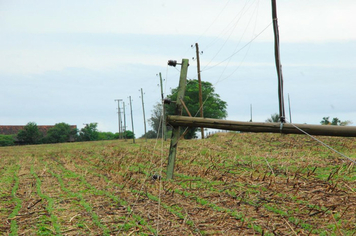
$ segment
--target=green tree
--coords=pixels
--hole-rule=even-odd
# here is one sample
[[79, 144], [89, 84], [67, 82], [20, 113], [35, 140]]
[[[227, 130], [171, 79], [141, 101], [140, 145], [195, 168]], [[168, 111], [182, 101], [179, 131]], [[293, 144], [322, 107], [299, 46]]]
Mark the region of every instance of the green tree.
[[42, 139], [43, 135], [39, 130], [37, 124], [34, 122], [29, 122], [24, 128], [22, 131], [21, 129], [17, 135], [17, 139], [21, 142], [25, 144], [36, 144], [40, 143], [41, 139]]
[[55, 127], [50, 128], [47, 133], [46, 137], [44, 139], [45, 142], [48, 143], [58, 143], [67, 142], [71, 140], [71, 139], [75, 140], [77, 135], [78, 130], [76, 129], [72, 129], [70, 125], [62, 122], [63, 123], [58, 123], [53, 126]]
[[[213, 85], [209, 82], [202, 82], [202, 99], [204, 103], [203, 108], [204, 117], [208, 118], [212, 118], [221, 119], [226, 118], [227, 114], [227, 104], [225, 101], [221, 100], [219, 95], [215, 91]], [[198, 80], [188, 80], [187, 82], [184, 100], [185, 103], [192, 116], [199, 116], [199, 110], [200, 106], [199, 101], [199, 85]], [[184, 136], [188, 139], [195, 138], [196, 131], [199, 129], [194, 127], [195, 128], [190, 128], [186, 136]], [[167, 97], [173, 101], [177, 101], [177, 94], [178, 88], [176, 88], [171, 90], [171, 94]], [[171, 115], [175, 114], [175, 105], [171, 105], [167, 107], [167, 114]], [[188, 116], [187, 112], [183, 108], [183, 116]]]
[[82, 141], [93, 141], [98, 140], [99, 134], [99, 133], [97, 129], [97, 123], [89, 123], [91, 124], [86, 124], [85, 127], [80, 130], [79, 135], [79, 140]]
[[272, 114], [270, 118], [266, 119], [265, 122], [271, 123], [275, 123], [280, 121], [279, 114], [275, 113], [273, 114]]
[[146, 136], [145, 138], [145, 134], [144, 134], [139, 138], [141, 139], [147, 138], [146, 137], [148, 138], [146, 139], [155, 139], [157, 138], [157, 134], [156, 131], [152, 130], [150, 130], [146, 132]]
[[132, 131], [128, 130], [124, 131], [124, 137], [126, 137], [126, 139], [132, 139], [136, 136], [135, 135]]
[[[157, 103], [154, 107], [151, 114], [151, 118], [147, 120], [149, 121], [148, 122], [152, 128], [151, 132], [150, 133], [147, 137], [148, 138], [160, 138], [162, 137], [162, 133], [163, 125], [167, 125], [165, 124], [163, 124], [163, 120], [162, 111], [163, 111], [161, 103]], [[171, 128], [170, 126], [166, 126], [166, 130], [168, 131], [172, 129]], [[165, 115], [167, 115], [167, 110], [165, 110]]]
[[0, 135], [0, 146], [10, 146], [14, 145], [14, 139], [13, 135]]
[[333, 125], [346, 126], [352, 123], [352, 122], [348, 120], [344, 121], [342, 121], [336, 117], [332, 119], [331, 123], [330, 121], [330, 117], [323, 117], [323, 118], [321, 122], [320, 121], [321, 125]]
[[98, 140], [113, 140], [118, 138], [118, 135], [115, 134], [111, 132], [99, 132], [98, 135]]

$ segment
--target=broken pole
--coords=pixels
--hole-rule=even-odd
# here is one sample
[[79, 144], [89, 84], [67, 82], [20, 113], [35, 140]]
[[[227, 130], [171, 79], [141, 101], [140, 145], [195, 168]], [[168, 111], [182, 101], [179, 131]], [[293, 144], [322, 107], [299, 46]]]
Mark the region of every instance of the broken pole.
[[[183, 106], [181, 100], [185, 99], [184, 98], [186, 87], [186, 81], [189, 62], [189, 60], [187, 59], [182, 59], [180, 76], [179, 85], [177, 93], [177, 98], [176, 105], [175, 114], [181, 116], [182, 114], [182, 108]], [[178, 141], [180, 137], [180, 126], [173, 126], [171, 141], [168, 159], [167, 173], [167, 179], [173, 179], [173, 175], [175, 163]]]

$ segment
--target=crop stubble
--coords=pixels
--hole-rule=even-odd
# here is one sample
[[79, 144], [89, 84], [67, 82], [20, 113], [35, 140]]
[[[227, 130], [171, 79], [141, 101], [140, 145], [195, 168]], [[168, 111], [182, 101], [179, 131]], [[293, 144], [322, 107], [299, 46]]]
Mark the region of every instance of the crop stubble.
[[[356, 223], [356, 180], [354, 166], [337, 155], [305, 137], [300, 135], [246, 134], [221, 134], [205, 140], [180, 141], [174, 181], [164, 181], [168, 143], [163, 143], [163, 149], [153, 141], [132, 144], [126, 141], [116, 141], [29, 146], [1, 148], [2, 177], [0, 202], [1, 206], [0, 219], [2, 223], [0, 229], [3, 234], [36, 235], [41, 234], [84, 235], [125, 235], [130, 234], [139, 235], [244, 235], [253, 234], [276, 235], [317, 235], [322, 234], [351, 235], [355, 233]], [[342, 138], [320, 137], [323, 141], [355, 159], [355, 138]], [[19, 203], [19, 212], [14, 211]], [[152, 178], [161, 174], [163, 178]], [[18, 177], [18, 188], [14, 176]]]

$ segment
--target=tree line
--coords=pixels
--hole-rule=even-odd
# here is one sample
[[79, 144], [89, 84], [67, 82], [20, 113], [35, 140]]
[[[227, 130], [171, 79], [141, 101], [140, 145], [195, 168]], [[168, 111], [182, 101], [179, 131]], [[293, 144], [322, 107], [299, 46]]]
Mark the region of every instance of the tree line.
[[[120, 139], [120, 133], [102, 132], [98, 131], [97, 127], [97, 123], [93, 123], [87, 124], [81, 129], [73, 128], [68, 124], [64, 123], [64, 122], [56, 124], [47, 131], [46, 136], [41, 132], [35, 122], [29, 122], [24, 128], [14, 135], [0, 135], [0, 146], [10, 146], [18, 144], [47, 144], [54, 143], [73, 142], [88, 141], [109, 140]], [[124, 132], [122, 136], [130, 139], [134, 137], [134, 133], [128, 130]]]
[[[320, 124], [323, 125], [329, 125], [342, 126], [346, 126], [351, 124], [353, 123], [349, 120], [343, 121], [342, 122], [339, 118], [335, 117], [330, 121], [330, 117], [329, 116], [327, 117], [323, 117], [321, 122], [320, 120]], [[275, 122], [280, 122], [280, 117], [278, 113], [273, 113], [270, 118], [269, 118], [264, 121], [270, 123]]]

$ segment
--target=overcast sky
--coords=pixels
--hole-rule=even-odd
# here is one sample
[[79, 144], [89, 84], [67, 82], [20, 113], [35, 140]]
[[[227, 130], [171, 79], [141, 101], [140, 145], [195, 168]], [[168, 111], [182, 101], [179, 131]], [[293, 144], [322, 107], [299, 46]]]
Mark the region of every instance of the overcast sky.
[[[63, 0], [59, 1], [43, 0], [0, 0], [0, 97], [0, 125], [24, 125], [32, 120], [39, 125], [52, 125], [62, 121], [82, 128], [85, 123], [97, 122], [100, 131], [118, 132], [117, 104], [114, 99], [123, 99], [126, 105], [127, 129], [132, 130], [128, 96], [132, 97], [134, 127], [137, 138], [143, 134], [143, 119], [140, 89], [144, 91], [146, 118], [150, 117], [152, 108], [160, 99], [159, 79], [157, 75], [160, 71], [164, 79], [165, 94], [178, 85], [179, 68], [167, 67], [167, 61], [171, 59], [179, 61], [187, 57], [190, 61], [188, 75], [190, 79], [196, 78], [195, 48], [190, 46], [199, 43], [201, 55], [202, 80], [211, 82], [222, 99], [228, 103], [228, 120], [250, 121], [250, 103], [253, 107], [253, 121], [262, 122], [278, 111], [277, 77], [274, 63], [273, 32], [270, 1], [264, 0], [192, 0], [171, 1], [165, 0], [102, 1], [80, 0]], [[288, 114], [288, 93], [291, 99], [292, 119], [294, 123], [319, 124], [323, 117], [328, 116], [356, 122], [356, 29], [356, 1], [352, 0], [281, 0], [277, 1], [284, 84], [285, 106]]]

